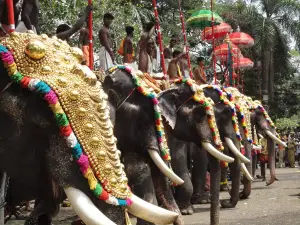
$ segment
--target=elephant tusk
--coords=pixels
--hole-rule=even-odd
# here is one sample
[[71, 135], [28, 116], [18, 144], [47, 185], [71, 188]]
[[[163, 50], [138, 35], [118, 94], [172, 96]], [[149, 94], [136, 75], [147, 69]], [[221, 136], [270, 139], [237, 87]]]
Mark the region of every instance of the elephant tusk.
[[234, 158], [228, 156], [224, 154], [218, 150], [211, 144], [206, 142], [202, 142], [202, 144], [203, 148], [207, 150], [211, 155], [220, 160], [223, 161], [230, 163], [234, 162]]
[[249, 181], [253, 181], [254, 179], [253, 178], [247, 169], [244, 163], [241, 163], [241, 170], [244, 175]]
[[132, 194], [131, 201], [132, 199], [132, 205], [128, 206], [127, 208], [129, 213], [133, 214], [133, 215], [149, 222], [151, 222], [155, 224], [173, 224], [173, 222], [177, 219], [178, 215], [179, 214], [159, 207], [147, 202]]
[[265, 130], [265, 133], [273, 140], [278, 144], [286, 148], [287, 147], [286, 143], [282, 141], [274, 135], [271, 131], [267, 130]]
[[262, 138], [260, 139], [264, 138], [262, 134], [258, 133], [259, 138]]
[[258, 151], [262, 150], [262, 146], [258, 145], [253, 145], [253, 149], [256, 150], [260, 150]]
[[92, 202], [87, 195], [78, 189], [71, 187], [65, 187], [64, 190], [74, 210], [84, 223], [88, 225], [117, 225], [113, 222], [102, 213]]
[[150, 156], [153, 161], [163, 174], [167, 177], [174, 183], [177, 185], [180, 185], [184, 183], [184, 181], [173, 172], [166, 164], [162, 159], [160, 155], [159, 155], [157, 151], [153, 150], [148, 150], [148, 152]]
[[231, 139], [227, 137], [225, 137], [225, 141], [228, 147], [234, 155], [238, 158], [243, 162], [246, 163], [250, 163], [251, 161], [240, 152], [235, 145]]

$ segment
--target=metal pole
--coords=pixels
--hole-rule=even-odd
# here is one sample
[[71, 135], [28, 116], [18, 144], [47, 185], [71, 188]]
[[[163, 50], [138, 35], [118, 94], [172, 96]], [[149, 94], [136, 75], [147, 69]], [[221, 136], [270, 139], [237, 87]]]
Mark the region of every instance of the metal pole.
[[188, 64], [190, 77], [191, 78], [193, 77], [193, 73], [192, 72], [190, 59], [189, 54], [189, 49], [187, 41], [187, 37], [186, 32], [184, 18], [183, 13], [181, 7], [181, 0], [178, 0], [178, 6], [180, 13], [180, 18], [182, 26], [182, 32], [184, 40], [184, 44], [186, 52]]
[[[93, 66], [94, 62], [93, 57], [93, 25], [92, 10], [89, 14], [88, 29], [89, 27], [89, 56], [90, 54], [89, 61], [89, 66], [91, 70], [93, 70]], [[88, 0], [88, 4], [91, 5], [92, 5], [92, 0]]]
[[[6, 174], [7, 173], [3, 172], [3, 177], [2, 175], [0, 182], [1, 180], [0, 187], [0, 204], [3, 200], [3, 204], [5, 200], [5, 196], [6, 182]], [[4, 207], [0, 208], [0, 225], [4, 225], [4, 218], [5, 220], [4, 213]]]
[[213, 0], [211, 0], [211, 7], [212, 19], [211, 17], [212, 25], [212, 42], [213, 52], [212, 50], [213, 58], [213, 63], [214, 77], [214, 81], [216, 85], [216, 61], [214, 49], [215, 47], [214, 29], [214, 23], [213, 8]]
[[166, 79], [167, 74], [165, 66], [165, 60], [163, 50], [164, 50], [163, 48], [161, 32], [159, 21], [157, 7], [156, 0], [152, 0], [153, 7], [154, 9], [154, 13], [156, 21], [156, 26], [158, 37], [160, 50], [161, 58], [161, 63], [164, 76], [164, 79]]
[[15, 32], [15, 28], [14, 13], [14, 7], [13, 0], [6, 0], [8, 14], [9, 28], [9, 33], [13, 32], [14, 30]]

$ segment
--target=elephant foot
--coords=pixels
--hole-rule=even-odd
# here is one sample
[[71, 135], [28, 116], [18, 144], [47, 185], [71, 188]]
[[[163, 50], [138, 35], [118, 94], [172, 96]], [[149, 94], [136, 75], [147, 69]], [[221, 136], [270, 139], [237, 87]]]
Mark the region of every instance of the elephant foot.
[[192, 205], [189, 206], [180, 210], [182, 215], [192, 215], [194, 212]]
[[84, 225], [86, 224], [82, 221], [80, 220], [82, 219], [78, 219], [74, 221], [70, 224], [73, 225]]
[[203, 193], [205, 194], [194, 194], [191, 199], [191, 203], [194, 204], [209, 204], [211, 202], [210, 198], [210, 194], [207, 192]]
[[24, 225], [38, 225], [38, 221], [37, 218], [29, 217], [28, 217], [25, 222]]
[[222, 200], [220, 201], [222, 208], [234, 208], [236, 206], [237, 202], [234, 202], [230, 200]]
[[229, 190], [229, 188], [227, 184], [222, 184], [224, 185], [220, 185], [220, 192], [228, 192]]

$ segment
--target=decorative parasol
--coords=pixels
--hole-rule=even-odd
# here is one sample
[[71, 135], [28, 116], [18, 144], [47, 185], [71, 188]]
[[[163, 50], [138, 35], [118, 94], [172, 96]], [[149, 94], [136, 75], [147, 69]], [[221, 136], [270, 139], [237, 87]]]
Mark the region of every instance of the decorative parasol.
[[238, 59], [240, 60], [238, 61], [233, 64], [233, 68], [235, 69], [239, 68], [244, 69], [248, 69], [253, 68], [254, 64], [255, 63], [248, 58], [245, 58], [243, 57]]
[[201, 36], [202, 40], [211, 41], [212, 41], [213, 37], [216, 39], [220, 39], [227, 35], [227, 34], [231, 32], [232, 28], [229, 24], [222, 22], [221, 24], [214, 26], [214, 36], [212, 33], [212, 27], [206, 27], [203, 31]]
[[234, 32], [229, 35], [231, 42], [235, 44], [241, 48], [249, 48], [253, 46], [254, 44], [254, 40], [251, 36], [246, 33], [242, 32]]
[[[211, 24], [217, 25], [221, 24], [223, 21], [223, 20], [218, 14], [213, 12], [210, 10], [200, 10], [200, 11], [193, 13], [189, 19], [186, 22], [188, 26], [197, 28], [204, 29], [205, 27], [209, 27], [213, 25]], [[213, 21], [212, 19], [213, 17]]]
[[[215, 54], [217, 59], [220, 60], [227, 61], [228, 59], [228, 52], [229, 50], [228, 43], [225, 43], [218, 46], [214, 49]], [[233, 55], [233, 59], [236, 59], [241, 53], [240, 49], [234, 44], [230, 43], [230, 50]]]

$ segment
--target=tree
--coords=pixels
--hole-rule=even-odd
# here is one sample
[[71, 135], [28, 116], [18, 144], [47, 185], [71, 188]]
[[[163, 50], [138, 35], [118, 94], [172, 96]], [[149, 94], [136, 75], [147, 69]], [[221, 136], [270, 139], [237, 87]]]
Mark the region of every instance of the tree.
[[255, 5], [249, 5], [240, 0], [232, 4], [220, 5], [223, 17], [235, 27], [240, 26], [242, 30], [248, 33], [255, 38], [256, 43], [251, 53], [256, 62], [256, 66], [259, 61], [262, 63], [262, 81], [261, 83], [263, 92], [268, 95], [270, 102], [274, 101], [274, 87], [275, 75], [282, 75], [289, 69], [289, 46], [288, 48], [289, 39], [288, 35], [298, 40], [300, 36], [298, 31], [299, 24], [296, 23], [295, 18], [299, 18], [300, 12], [300, 4], [294, 0], [258, 0]]

